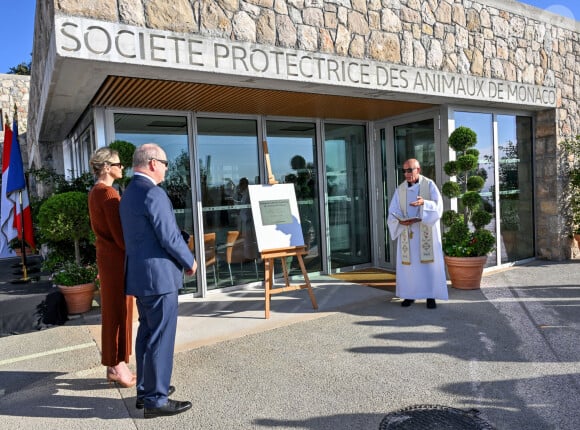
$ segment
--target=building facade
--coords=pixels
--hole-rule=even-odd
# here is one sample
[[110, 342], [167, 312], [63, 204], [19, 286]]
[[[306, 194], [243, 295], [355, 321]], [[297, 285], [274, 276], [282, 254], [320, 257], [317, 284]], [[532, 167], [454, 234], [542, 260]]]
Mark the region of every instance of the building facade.
[[[25, 145], [28, 116], [30, 78], [31, 76], [8, 74], [0, 74], [0, 115], [4, 125], [7, 119], [11, 130], [13, 126], [14, 115], [16, 112], [18, 123], [19, 139], [20, 145]], [[4, 127], [0, 127], [0, 142], [4, 142]], [[27, 153], [22, 153], [23, 159], [26, 160]]]
[[271, 161], [271, 172], [278, 183], [294, 183], [307, 255], [306, 266], [312, 273], [328, 273], [368, 266], [394, 268], [395, 256], [385, 225], [389, 200], [402, 177], [400, 170], [405, 158], [418, 158], [425, 174], [441, 185], [447, 180], [442, 165], [453, 156], [446, 143], [451, 130], [463, 124], [477, 131], [481, 172], [486, 176], [485, 204], [495, 217], [489, 227], [497, 237], [496, 250], [487, 258], [489, 268], [537, 257], [559, 260], [571, 257], [570, 215], [566, 210], [566, 179], [561, 142], [580, 134], [580, 35], [578, 22], [509, 0], [326, 0], [172, 0], [37, 1], [28, 126], [28, 146], [31, 166], [48, 165], [73, 176], [88, 170], [88, 159], [93, 150], [119, 139], [137, 145], [152, 141], [160, 144], [168, 154], [170, 166], [165, 184], [181, 228], [191, 234], [201, 268], [197, 277], [185, 280], [186, 291], [203, 296], [210, 290], [249, 283], [262, 277], [246, 186], [268, 183], [267, 158]]

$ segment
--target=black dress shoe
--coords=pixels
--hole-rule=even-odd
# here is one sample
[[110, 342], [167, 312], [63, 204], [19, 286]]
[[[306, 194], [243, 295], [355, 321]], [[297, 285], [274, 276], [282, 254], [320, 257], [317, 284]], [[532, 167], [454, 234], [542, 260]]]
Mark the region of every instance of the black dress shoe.
[[430, 298], [428, 299], [427, 300], [427, 305], [426, 305], [428, 309], [435, 309], [437, 307], [435, 299]]
[[179, 401], [168, 399], [167, 403], [161, 407], [153, 408], [144, 408], [144, 418], [146, 419], [159, 417], [164, 416], [169, 416], [178, 414], [184, 412], [188, 410], [192, 407], [192, 403], [188, 401]]
[[402, 303], [401, 304], [402, 307], [407, 307], [411, 306], [414, 302], [414, 300], [410, 299], [404, 299]]
[[[144, 407], [144, 400], [141, 398], [137, 398], [135, 406], [138, 409], [143, 409]], [[171, 385], [170, 386], [168, 390], [168, 396], [172, 395], [175, 391], [175, 387]]]

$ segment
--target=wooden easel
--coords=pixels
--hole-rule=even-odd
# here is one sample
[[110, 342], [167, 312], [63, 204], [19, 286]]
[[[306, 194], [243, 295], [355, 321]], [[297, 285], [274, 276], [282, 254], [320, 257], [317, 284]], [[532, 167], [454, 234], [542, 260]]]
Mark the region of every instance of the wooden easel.
[[[318, 307], [303, 260], [302, 256], [307, 253], [306, 246], [293, 247], [267, 250], [260, 252], [264, 262], [265, 274], [264, 282], [265, 288], [265, 318], [269, 319], [271, 295], [291, 291], [302, 289], [307, 289], [314, 310], [318, 309]], [[304, 284], [290, 284], [289, 279], [286, 261], [286, 257], [296, 257], [299, 263], [305, 282]], [[274, 288], [273, 282], [274, 282], [273, 276], [274, 262], [277, 257], [281, 260], [285, 282], [285, 286]]]
[[[271, 249], [261, 251], [261, 257], [264, 261], [265, 277], [264, 275], [265, 298], [265, 318], [269, 320], [271, 295], [291, 291], [302, 289], [307, 289], [314, 310], [318, 309], [318, 307], [303, 260], [302, 256], [308, 253], [306, 246], [295, 246], [290, 247]], [[296, 257], [305, 281], [304, 284], [290, 284], [286, 259], [289, 257]], [[281, 260], [285, 285], [281, 287], [274, 288], [274, 263], [277, 258]], [[265, 157], [268, 176], [268, 184], [273, 185], [278, 183], [272, 173], [268, 149], [266, 141], [263, 141], [263, 148]]]

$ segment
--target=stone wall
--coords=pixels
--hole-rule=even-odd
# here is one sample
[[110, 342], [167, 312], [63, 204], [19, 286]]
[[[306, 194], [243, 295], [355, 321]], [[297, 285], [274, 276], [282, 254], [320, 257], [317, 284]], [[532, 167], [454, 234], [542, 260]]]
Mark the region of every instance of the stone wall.
[[[48, 63], [50, 56], [51, 47], [50, 40], [54, 27], [54, 0], [36, 0], [32, 65], [30, 85], [30, 92], [31, 100], [41, 100], [42, 88], [46, 84], [44, 81], [46, 70], [50, 70]], [[27, 142], [28, 146], [28, 152], [31, 158], [31, 162], [36, 168], [43, 167], [52, 167], [51, 156], [45, 149], [51, 143], [47, 142]], [[29, 136], [40, 136], [38, 129], [41, 125], [40, 113], [37, 108], [32, 108], [29, 113], [28, 118], [30, 126]]]
[[553, 260], [562, 260], [570, 257], [571, 248], [566, 234], [559, 234], [559, 232], [565, 231], [571, 227], [567, 223], [567, 217], [560, 216], [560, 211], [566, 211], [565, 187], [566, 179], [563, 175], [564, 169], [560, 167], [563, 163], [562, 155], [558, 150], [556, 134], [554, 128], [556, 110], [549, 110], [538, 113], [536, 117], [535, 156], [534, 178], [536, 185], [536, 206], [537, 210], [535, 224], [538, 232], [543, 232], [537, 236], [537, 251], [540, 256]]
[[[538, 248], [540, 257], [563, 259], [570, 253], [563, 239], [567, 233], [562, 207], [564, 184], [561, 175], [559, 141], [580, 134], [580, 116], [578, 105], [580, 98], [580, 24], [509, 0], [286, 0], [74, 0], [40, 1], [36, 3], [47, 12], [88, 17], [157, 29], [200, 34], [209, 37], [331, 53], [356, 58], [365, 58], [416, 67], [546, 86], [557, 88], [557, 107], [555, 111], [539, 113], [537, 126], [536, 176], [538, 202], [535, 217], [542, 232]], [[41, 27], [50, 28], [51, 22], [44, 22]]]
[[[19, 140], [24, 164], [26, 169], [27, 163], [27, 146], [26, 135], [28, 120], [30, 76], [7, 74], [0, 74], [0, 108], [2, 111], [2, 121], [6, 120], [4, 115], [8, 115], [11, 130], [13, 126], [13, 116], [15, 112], [14, 106], [17, 106], [18, 124]], [[0, 142], [4, 143], [4, 127], [0, 131]], [[0, 167], [2, 154], [0, 150]]]
[[511, 11], [495, 8], [496, 1], [478, 2], [467, 0], [251, 0], [105, 0], [59, 0], [55, 5], [55, 12], [67, 15], [83, 16], [151, 28], [201, 34], [209, 37], [252, 42], [382, 61], [410, 66], [546, 86], [556, 86], [559, 90], [558, 114], [556, 118], [561, 137], [580, 134], [580, 121], [577, 102], [580, 98], [580, 44], [578, 27], [549, 14], [531, 15], [529, 6], [520, 5], [522, 13], [513, 12], [518, 4], [505, 0]]

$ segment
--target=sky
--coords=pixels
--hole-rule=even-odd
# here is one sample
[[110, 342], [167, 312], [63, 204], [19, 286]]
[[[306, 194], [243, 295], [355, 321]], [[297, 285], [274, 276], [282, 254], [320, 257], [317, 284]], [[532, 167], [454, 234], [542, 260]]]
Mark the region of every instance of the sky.
[[[0, 0], [0, 18], [2, 23], [0, 27], [0, 40], [2, 44], [2, 55], [0, 55], [0, 73], [6, 73], [12, 68], [23, 62], [28, 63], [31, 59], [33, 40], [34, 17], [36, 0]], [[580, 21], [580, 0], [521, 0], [521, 2]]]

